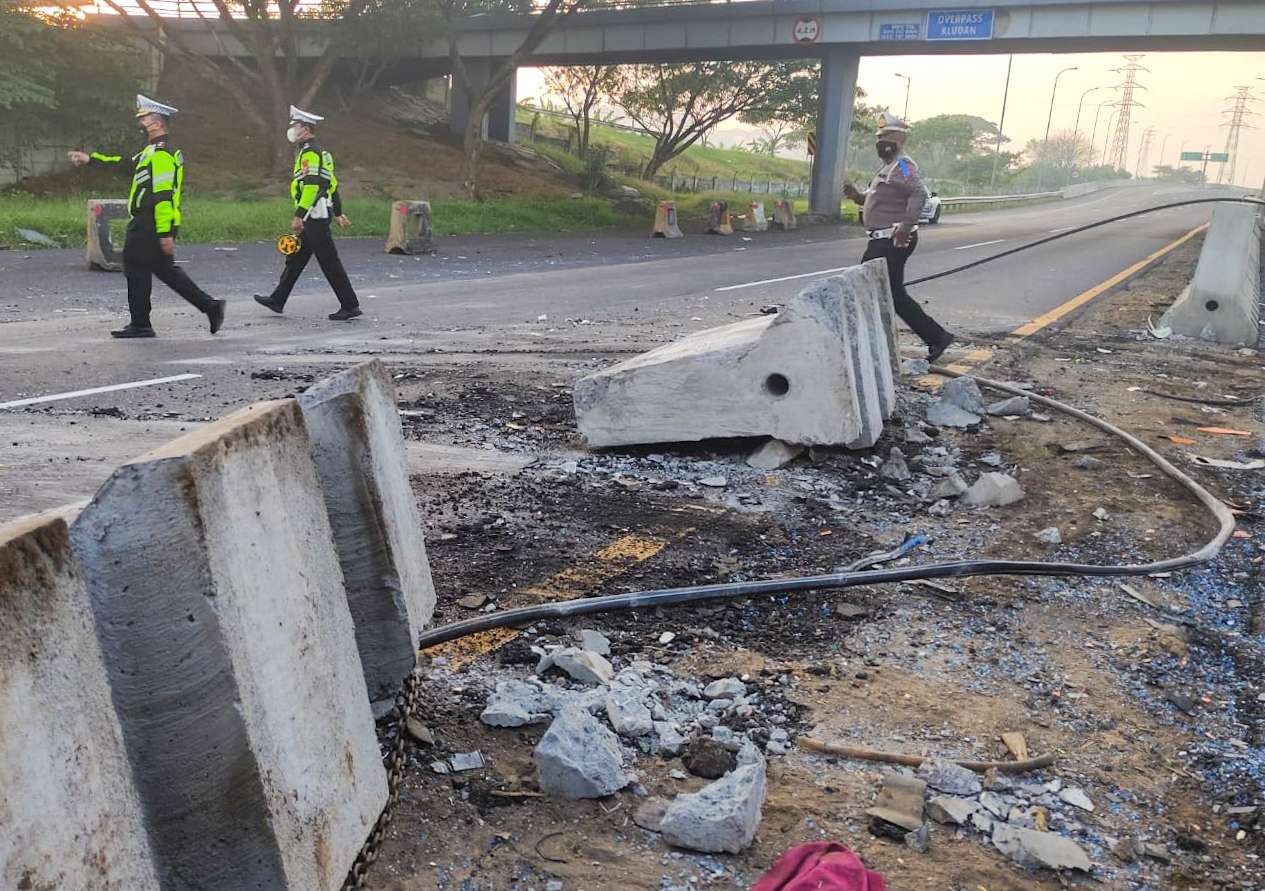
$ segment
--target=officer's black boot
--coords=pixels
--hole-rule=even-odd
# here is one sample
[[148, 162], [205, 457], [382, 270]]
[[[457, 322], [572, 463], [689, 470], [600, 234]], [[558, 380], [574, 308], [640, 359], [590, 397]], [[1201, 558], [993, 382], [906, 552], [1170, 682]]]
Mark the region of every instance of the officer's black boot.
[[210, 333], [214, 335], [221, 329], [224, 319], [227, 300], [221, 299], [213, 300], [213, 304], [206, 312], [209, 321]]
[[110, 330], [111, 337], [122, 339], [149, 338], [156, 337], [156, 333], [152, 327], [146, 326], [140, 326], [130, 323], [122, 329]]
[[328, 318], [335, 321], [346, 321], [363, 315], [363, 311], [357, 306], [353, 307], [343, 308], [336, 312], [329, 315]]
[[278, 314], [282, 314], [284, 309], [283, 304], [276, 302], [269, 296], [265, 296], [256, 294], [253, 299], [259, 304], [269, 309]]

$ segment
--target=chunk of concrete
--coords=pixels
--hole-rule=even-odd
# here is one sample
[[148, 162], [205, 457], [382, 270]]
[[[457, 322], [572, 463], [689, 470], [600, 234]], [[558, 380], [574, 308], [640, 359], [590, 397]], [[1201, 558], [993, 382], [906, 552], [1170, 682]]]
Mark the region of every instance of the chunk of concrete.
[[636, 690], [624, 687], [613, 688], [606, 698], [606, 713], [612, 728], [618, 735], [630, 738], [636, 738], [648, 735], [654, 731], [654, 723], [651, 711], [644, 703]]
[[709, 700], [725, 698], [731, 699], [746, 695], [747, 687], [740, 679], [733, 677], [716, 680], [708, 684], [703, 691], [703, 696]]
[[952, 472], [949, 476], [941, 480], [932, 491], [931, 498], [935, 500], [950, 498], [956, 498], [967, 492], [970, 488], [959, 472]]
[[1026, 396], [1014, 396], [992, 403], [987, 406], [987, 414], [994, 416], [1023, 416], [1029, 414], [1031, 410], [1030, 399]]
[[391, 375], [379, 360], [372, 360], [316, 383], [299, 397], [332, 531], [370, 698], [375, 700], [393, 695], [415, 667], [418, 636], [432, 618], [436, 597], [417, 508], [409, 481], [405, 448]]
[[667, 842], [673, 846], [710, 853], [739, 853], [747, 848], [753, 840], [762, 818], [761, 810], [767, 790], [766, 764], [761, 757], [756, 763], [743, 765], [696, 792], [678, 795], [669, 806], [660, 824], [660, 831]]
[[628, 785], [633, 779], [623, 768], [622, 757], [616, 737], [585, 710], [577, 708], [564, 708], [554, 720], [536, 747], [534, 757], [540, 787], [545, 793], [571, 799], [601, 798], [612, 794]]
[[895, 352], [892, 328], [886, 321], [891, 302], [886, 266], [882, 261], [873, 261], [812, 284], [780, 312], [697, 333], [579, 380], [574, 395], [578, 427], [591, 447], [599, 447], [745, 436], [767, 436], [802, 445], [873, 446], [895, 404]]
[[1037, 867], [1055, 870], [1066, 869], [1075, 869], [1087, 872], [1091, 870], [1091, 863], [1085, 851], [1076, 842], [1051, 832], [1043, 832], [1015, 827], [999, 822], [992, 827], [992, 841], [997, 848], [1014, 862], [1025, 867]]
[[777, 439], [770, 439], [749, 456], [747, 460], [748, 466], [762, 470], [774, 470], [785, 466], [793, 461], [804, 451], [804, 446], [790, 444]]
[[494, 692], [489, 696], [485, 707], [480, 716], [480, 720], [489, 726], [507, 728], [518, 727], [549, 720], [550, 710], [540, 687], [514, 679], [497, 681]]
[[979, 776], [972, 771], [951, 761], [940, 759], [928, 759], [921, 764], [917, 772], [918, 777], [924, 780], [930, 788], [952, 795], [966, 796], [980, 793], [983, 787]]
[[972, 377], [959, 377], [951, 380], [944, 384], [941, 390], [941, 399], [946, 402], [973, 414], [980, 415], [984, 414], [986, 409], [981, 392], [977, 383]]
[[387, 787], [341, 571], [301, 409], [293, 400], [252, 405], [118, 468], [71, 527], [74, 548], [84, 573], [111, 686], [164, 886], [183, 885], [193, 875], [206, 888], [338, 889], [387, 799]]
[[939, 399], [928, 408], [926, 420], [930, 424], [937, 427], [949, 427], [963, 429], [979, 424], [982, 420], [981, 416], [964, 410], [956, 405]]
[[880, 474], [886, 478], [898, 482], [904, 482], [912, 479], [912, 474], [904, 455], [898, 447], [893, 446], [890, 451], [888, 459], [880, 466]]
[[1258, 208], [1250, 205], [1221, 203], [1216, 206], [1203, 245], [1193, 279], [1175, 303], [1162, 316], [1159, 326], [1180, 335], [1195, 337], [1235, 346], [1255, 346], [1259, 338], [1261, 284], [1260, 273], [1261, 227]]
[[608, 660], [598, 654], [577, 648], [569, 647], [551, 654], [552, 666], [562, 670], [574, 680], [587, 684], [598, 685], [609, 683], [614, 673], [613, 668]]
[[943, 824], [962, 826], [967, 826], [971, 816], [979, 807], [975, 801], [968, 799], [945, 795], [940, 795], [929, 800], [926, 806], [926, 814], [931, 820]]
[[0, 526], [0, 887], [8, 889], [130, 889], [156, 891], [160, 887], [137, 793], [115, 713], [80, 569], [72, 554], [65, 512], [29, 516]]
[[1004, 506], [1018, 502], [1025, 497], [1022, 487], [1012, 476], [998, 472], [983, 473], [966, 493], [960, 498], [963, 503], [974, 506]]

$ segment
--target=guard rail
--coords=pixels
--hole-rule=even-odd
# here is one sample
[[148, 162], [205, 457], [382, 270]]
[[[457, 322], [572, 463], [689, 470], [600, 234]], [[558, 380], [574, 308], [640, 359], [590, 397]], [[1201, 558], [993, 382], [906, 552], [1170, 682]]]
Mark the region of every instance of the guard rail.
[[1000, 204], [1017, 203], [1025, 201], [1049, 199], [1062, 197], [1062, 191], [1041, 192], [1012, 195], [972, 196], [945, 197], [940, 199], [941, 206], [947, 208], [986, 204]]

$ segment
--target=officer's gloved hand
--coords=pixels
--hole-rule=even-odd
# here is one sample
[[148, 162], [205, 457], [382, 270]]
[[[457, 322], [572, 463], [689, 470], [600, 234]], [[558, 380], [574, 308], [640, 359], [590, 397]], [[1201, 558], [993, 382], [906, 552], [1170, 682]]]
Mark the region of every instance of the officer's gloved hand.
[[344, 213], [336, 217], [336, 221], [342, 229], [348, 229], [351, 225], [351, 221]]
[[292, 220], [292, 232], [297, 233], [302, 233], [304, 226], [303, 219], [299, 217], [294, 217]]

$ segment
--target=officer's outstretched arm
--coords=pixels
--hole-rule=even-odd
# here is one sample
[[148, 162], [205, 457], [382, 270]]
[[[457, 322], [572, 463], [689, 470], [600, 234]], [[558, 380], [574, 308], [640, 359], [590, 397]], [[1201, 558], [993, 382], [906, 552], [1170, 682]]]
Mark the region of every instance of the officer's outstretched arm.
[[88, 153], [88, 165], [93, 168], [109, 170], [120, 177], [130, 177], [133, 171], [126, 161], [130, 162], [131, 159], [118, 155], [109, 154], [97, 151]]

